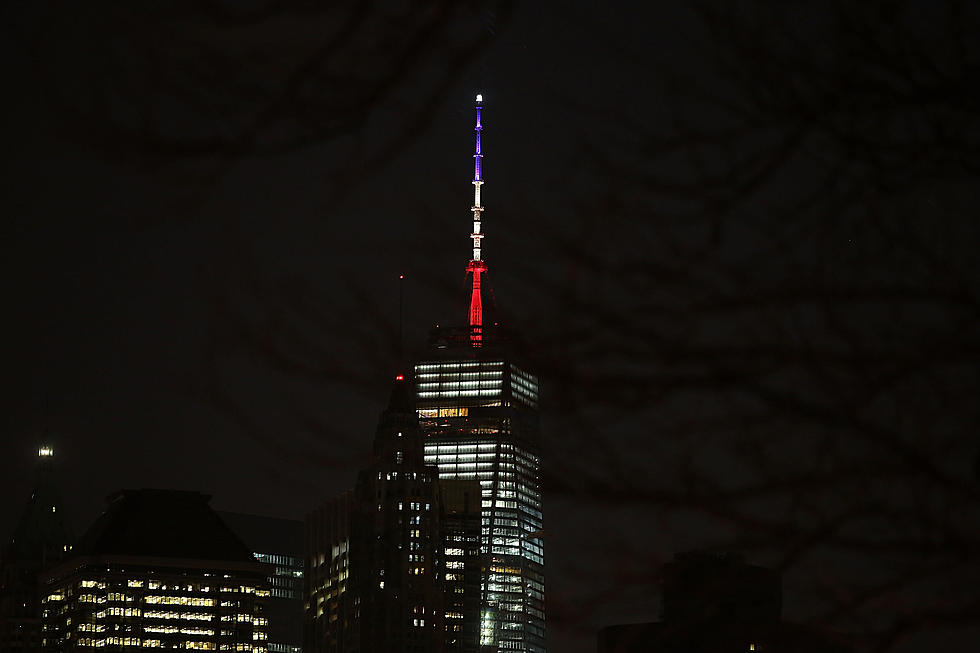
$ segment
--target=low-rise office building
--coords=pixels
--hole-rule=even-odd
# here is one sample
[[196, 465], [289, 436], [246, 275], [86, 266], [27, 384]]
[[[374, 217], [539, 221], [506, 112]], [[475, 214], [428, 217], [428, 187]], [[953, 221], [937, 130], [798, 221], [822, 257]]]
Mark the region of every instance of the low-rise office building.
[[117, 651], [159, 648], [266, 653], [268, 636], [265, 607], [269, 594], [267, 583], [270, 567], [255, 560], [250, 550], [208, 505], [209, 497], [200, 493], [146, 489], [121, 491], [111, 496], [108, 508], [84, 534], [74, 548], [75, 555], [40, 575], [43, 645], [47, 650], [80, 651], [109, 647]]

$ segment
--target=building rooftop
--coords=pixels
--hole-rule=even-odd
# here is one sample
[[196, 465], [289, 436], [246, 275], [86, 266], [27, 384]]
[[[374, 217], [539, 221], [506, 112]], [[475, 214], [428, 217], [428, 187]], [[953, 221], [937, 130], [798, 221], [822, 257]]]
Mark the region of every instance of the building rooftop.
[[255, 552], [284, 554], [302, 557], [304, 550], [304, 539], [305, 533], [303, 521], [241, 513], [216, 511], [220, 518]]
[[76, 555], [123, 555], [249, 562], [254, 560], [250, 550], [209, 505], [210, 496], [196, 492], [152, 489], [120, 490], [108, 497], [109, 504], [106, 510], [81, 537], [75, 547]]

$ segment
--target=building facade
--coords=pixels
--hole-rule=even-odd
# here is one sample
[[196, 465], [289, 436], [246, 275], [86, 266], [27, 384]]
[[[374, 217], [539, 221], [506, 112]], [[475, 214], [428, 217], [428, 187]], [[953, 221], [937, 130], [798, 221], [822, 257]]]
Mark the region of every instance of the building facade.
[[470, 289], [466, 326], [434, 329], [428, 347], [415, 363], [416, 408], [424, 435], [426, 464], [438, 466], [440, 480], [473, 480], [481, 485], [481, 553], [486, 556], [481, 581], [480, 645], [485, 650], [542, 653], [546, 650], [544, 555], [538, 407], [538, 378], [529, 372], [512, 339], [493, 320], [493, 298], [490, 290], [487, 265], [482, 256], [483, 229], [482, 96], [477, 96], [476, 113], [472, 219], [472, 257], [465, 269]]
[[66, 652], [102, 649], [133, 651], [158, 648], [266, 653], [268, 639], [265, 606], [269, 593], [266, 581], [270, 568], [254, 560], [250, 551], [208, 506], [209, 497], [200, 493], [157, 490], [124, 490], [110, 497], [109, 507], [78, 541], [73, 556], [41, 574], [42, 640], [45, 650]]

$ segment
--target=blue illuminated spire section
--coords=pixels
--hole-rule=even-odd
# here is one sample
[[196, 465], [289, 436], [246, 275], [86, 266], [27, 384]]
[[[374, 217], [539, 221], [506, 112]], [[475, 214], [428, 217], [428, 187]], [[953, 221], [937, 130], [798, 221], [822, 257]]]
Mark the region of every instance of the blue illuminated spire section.
[[477, 94], [476, 99], [475, 147], [474, 162], [474, 177], [472, 182], [474, 186], [474, 201], [471, 210], [473, 214], [473, 230], [470, 236], [473, 242], [472, 258], [465, 269], [472, 279], [471, 300], [469, 310], [468, 321], [472, 332], [471, 336], [474, 346], [480, 346], [482, 339], [483, 313], [482, 283], [481, 275], [487, 271], [487, 267], [481, 257], [481, 242], [484, 236], [481, 227], [482, 213], [484, 209], [481, 203], [481, 187], [483, 183], [482, 168], [481, 134], [482, 130], [482, 94]]
[[473, 243], [473, 252], [472, 261], [481, 261], [481, 242], [483, 235], [481, 228], [481, 221], [483, 208], [481, 204], [481, 187], [483, 183], [482, 168], [481, 134], [482, 130], [482, 94], [477, 94], [476, 99], [475, 147], [474, 162], [474, 176], [473, 180], [474, 190], [474, 202], [471, 208], [473, 215], [473, 232], [471, 236]]

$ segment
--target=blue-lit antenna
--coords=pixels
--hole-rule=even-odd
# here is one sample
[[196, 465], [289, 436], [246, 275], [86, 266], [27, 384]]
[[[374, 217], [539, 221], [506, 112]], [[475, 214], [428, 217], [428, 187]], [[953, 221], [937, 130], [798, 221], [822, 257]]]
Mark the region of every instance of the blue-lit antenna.
[[467, 266], [466, 271], [472, 277], [471, 298], [468, 319], [472, 332], [471, 337], [475, 346], [479, 346], [482, 339], [483, 311], [481, 274], [487, 271], [487, 267], [481, 258], [481, 242], [484, 236], [481, 227], [482, 213], [484, 209], [481, 203], [482, 167], [481, 136], [482, 128], [481, 119], [482, 103], [483, 99], [482, 94], [477, 94], [475, 107], [476, 117], [475, 132], [474, 177], [472, 182], [474, 186], [474, 201], [471, 210], [473, 214], [473, 230], [470, 236], [473, 241], [472, 257]]
[[474, 177], [472, 182], [474, 186], [474, 202], [471, 208], [473, 215], [473, 231], [471, 235], [473, 242], [473, 252], [472, 261], [481, 261], [481, 242], [483, 235], [481, 228], [481, 223], [483, 207], [481, 203], [481, 187], [483, 183], [482, 170], [481, 133], [482, 132], [481, 115], [483, 96], [477, 93], [475, 109], [476, 113], [475, 134]]

